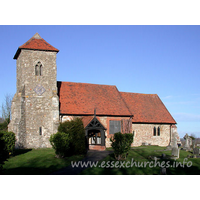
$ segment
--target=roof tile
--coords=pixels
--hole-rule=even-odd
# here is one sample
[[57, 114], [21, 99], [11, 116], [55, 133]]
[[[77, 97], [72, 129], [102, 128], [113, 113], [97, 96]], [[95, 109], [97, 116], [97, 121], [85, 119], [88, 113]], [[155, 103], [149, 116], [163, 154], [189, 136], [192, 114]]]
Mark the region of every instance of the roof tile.
[[146, 94], [134, 93], [120, 92], [130, 110], [134, 116], [132, 120], [132, 122], [151, 123], [169, 123], [176, 124], [176, 122], [171, 115], [163, 103], [160, 99], [157, 94]]
[[126, 116], [130, 116], [131, 114], [116, 87], [116, 86], [103, 85], [83, 83], [63, 82], [58, 82], [58, 89], [60, 104], [60, 114], [92, 115], [94, 114], [94, 110], [96, 107], [96, 115], [107, 115]]
[[21, 49], [40, 50], [49, 51], [53, 51], [58, 52], [60, 51], [48, 43], [43, 39], [40, 37], [38, 33], [37, 32], [34, 36], [25, 43], [19, 47], [14, 57], [14, 59], [17, 59], [21, 51]]
[[[60, 103], [60, 114], [81, 115], [94, 115], [94, 110], [96, 107], [96, 115], [113, 116], [133, 116], [132, 122], [139, 123], [165, 123], [176, 124], [176, 122], [160, 99], [157, 94], [145, 94], [135, 93], [119, 92], [116, 86], [103, 85], [83, 83], [65, 82], [57, 82], [58, 88], [58, 92]], [[84, 123], [88, 124], [88, 121], [93, 118], [90, 116], [83, 119]]]

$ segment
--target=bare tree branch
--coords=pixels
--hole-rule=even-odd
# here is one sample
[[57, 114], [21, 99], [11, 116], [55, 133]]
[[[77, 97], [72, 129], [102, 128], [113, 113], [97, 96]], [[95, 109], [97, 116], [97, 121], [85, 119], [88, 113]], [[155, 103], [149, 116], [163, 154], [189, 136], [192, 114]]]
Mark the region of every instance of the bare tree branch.
[[10, 121], [11, 115], [11, 108], [12, 100], [13, 96], [9, 94], [6, 94], [5, 96], [5, 100], [3, 104], [2, 102], [2, 116], [3, 120], [9, 119]]

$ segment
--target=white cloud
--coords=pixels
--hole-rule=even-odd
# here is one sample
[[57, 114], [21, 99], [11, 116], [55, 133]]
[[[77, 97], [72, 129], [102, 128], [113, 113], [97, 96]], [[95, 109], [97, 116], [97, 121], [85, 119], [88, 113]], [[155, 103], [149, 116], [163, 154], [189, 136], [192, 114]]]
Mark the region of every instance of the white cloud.
[[163, 99], [170, 99], [174, 96], [171, 95], [169, 95], [165, 97], [160, 98]]
[[195, 122], [199, 121], [200, 123], [200, 115], [198, 114], [184, 113], [176, 113], [172, 114], [172, 115], [178, 123], [178, 121], [193, 122], [191, 121]]

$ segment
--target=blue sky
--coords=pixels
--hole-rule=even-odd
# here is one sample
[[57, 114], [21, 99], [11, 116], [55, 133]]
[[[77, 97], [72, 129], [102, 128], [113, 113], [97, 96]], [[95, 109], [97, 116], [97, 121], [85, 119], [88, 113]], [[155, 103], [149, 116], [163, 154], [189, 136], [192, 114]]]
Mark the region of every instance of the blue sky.
[[44, 26], [8, 26], [0, 25], [0, 52], [1, 68], [0, 83], [1, 87], [0, 98], [0, 106], [6, 94], [10, 94], [14, 95], [16, 91], [16, 62], [13, 58], [18, 47], [23, 44], [28, 40], [37, 32], [49, 43], [60, 50], [57, 56], [57, 80], [62, 81], [83, 82], [101, 84], [116, 85], [120, 91], [142, 93], [158, 94], [161, 99], [177, 122], [178, 131], [181, 138], [187, 133], [193, 133], [200, 138], [200, 89], [199, 85], [200, 69], [200, 58], [199, 54], [200, 50], [200, 26], [136, 26], [132, 25], [128, 26]]

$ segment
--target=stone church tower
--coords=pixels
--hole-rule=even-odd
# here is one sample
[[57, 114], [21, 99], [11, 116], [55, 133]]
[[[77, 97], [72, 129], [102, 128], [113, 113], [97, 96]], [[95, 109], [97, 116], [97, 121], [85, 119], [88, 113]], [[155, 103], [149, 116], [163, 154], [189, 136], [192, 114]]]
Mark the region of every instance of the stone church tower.
[[57, 93], [57, 75], [56, 56], [59, 50], [55, 48], [49, 44], [36, 33], [33, 37], [24, 44], [19, 47], [14, 57], [17, 62], [17, 90], [12, 102], [12, 109], [11, 107], [12, 118], [8, 128], [8, 130], [14, 132], [16, 135], [17, 140], [16, 145], [19, 148], [36, 148], [51, 147], [49, 140], [51, 134], [56, 133], [59, 122], [59, 99]]

